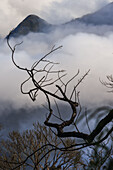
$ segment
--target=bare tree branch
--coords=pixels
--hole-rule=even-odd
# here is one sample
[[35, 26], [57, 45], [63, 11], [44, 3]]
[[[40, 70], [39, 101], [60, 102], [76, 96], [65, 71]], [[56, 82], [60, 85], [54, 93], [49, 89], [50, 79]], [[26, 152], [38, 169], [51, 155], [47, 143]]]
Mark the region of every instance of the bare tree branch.
[[[65, 70], [53, 70], [53, 66], [57, 63], [55, 63], [47, 59], [48, 56], [62, 47], [63, 46], [60, 46], [56, 48], [53, 47], [50, 52], [49, 52], [45, 55], [39, 60], [35, 62], [34, 63], [31, 67], [31, 69], [24, 68], [17, 65], [14, 59], [14, 57], [15, 51], [17, 46], [21, 44], [17, 44], [12, 48], [9, 42], [9, 38], [8, 37], [7, 42], [7, 43], [12, 53], [12, 61], [17, 68], [24, 71], [28, 74], [29, 77], [21, 84], [21, 91], [23, 94], [27, 94], [33, 100], [31, 101], [35, 101], [37, 96], [39, 92], [42, 92], [47, 101], [48, 107], [49, 112], [44, 124], [50, 128], [55, 128], [57, 132], [57, 136], [61, 138], [66, 138], [73, 137], [82, 139], [86, 142], [82, 142], [78, 144], [72, 145], [68, 147], [65, 146], [61, 147], [57, 147], [51, 144], [45, 145], [37, 150], [31, 154], [22, 162], [16, 167], [14, 169], [18, 168], [19, 167], [25, 163], [28, 159], [30, 157], [36, 153], [38, 151], [44, 147], [49, 146], [51, 147], [43, 156], [37, 163], [37, 164], [44, 159], [44, 157], [53, 151], [57, 150], [62, 151], [70, 151], [82, 149], [86, 147], [93, 146], [97, 145], [97, 144], [101, 143], [108, 138], [108, 136], [112, 133], [113, 129], [113, 127], [109, 130], [105, 136], [98, 141], [96, 141], [96, 137], [103, 131], [104, 127], [110, 123], [113, 119], [113, 110], [110, 111], [107, 116], [100, 120], [99, 122], [92, 132], [91, 131], [88, 124], [87, 115], [86, 116], [86, 123], [88, 127], [89, 131], [90, 134], [80, 132], [79, 128], [77, 128], [77, 122], [80, 112], [77, 112], [77, 107], [80, 107], [81, 112], [81, 108], [79, 100], [79, 98], [77, 102], [77, 94], [78, 94], [76, 90], [77, 88], [82, 82], [89, 73], [90, 70], [87, 71], [77, 83], [71, 91], [70, 98], [67, 94], [67, 88], [70, 83], [71, 82], [78, 76], [79, 72], [79, 69], [78, 72], [73, 77], [66, 82], [62, 79], [67, 75], [65, 74], [59, 75]], [[71, 109], [70, 114], [69, 112], [70, 117], [67, 121], [66, 118], [63, 120], [61, 115], [63, 115], [59, 112], [59, 108], [57, 104], [56, 100], [66, 102], [64, 103], [68, 104]], [[57, 107], [57, 110], [59, 114], [59, 118], [58, 119], [62, 122], [60, 123], [56, 122], [54, 123], [50, 120], [55, 114], [51, 104], [51, 99], [54, 99], [55, 102]], [[23, 87], [28, 81], [32, 81], [33, 88], [31, 88], [27, 91], [23, 91]], [[73, 125], [74, 123], [77, 130], [78, 131], [64, 131], [64, 128]], [[108, 86], [113, 87], [113, 79], [111, 76], [107, 76], [108, 80], [112, 82], [110, 84], [102, 82], [105, 86], [110, 87]], [[38, 68], [39, 64], [43, 62], [45, 65], [40, 69]], [[55, 92], [51, 90], [48, 90], [48, 87], [54, 87], [56, 89]], [[40, 73], [44, 73], [43, 74], [42, 78], [36, 75]], [[52, 73], [53, 77], [49, 77]]]

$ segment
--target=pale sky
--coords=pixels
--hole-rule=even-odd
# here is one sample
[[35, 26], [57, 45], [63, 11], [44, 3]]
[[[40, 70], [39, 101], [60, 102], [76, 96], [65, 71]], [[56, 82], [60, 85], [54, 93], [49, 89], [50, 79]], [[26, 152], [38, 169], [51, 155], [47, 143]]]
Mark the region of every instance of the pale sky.
[[1, 1], [0, 6], [0, 35], [3, 36], [7, 35], [9, 32], [11, 30], [19, 24], [27, 15], [31, 14], [35, 14], [41, 17], [51, 23], [56, 24], [63, 23], [72, 19], [94, 11], [100, 8], [113, 0], [92, 0], [94, 1], [88, 0], [81, 0], [77, 1], [73, 0], [15, 0], [0, 0]]

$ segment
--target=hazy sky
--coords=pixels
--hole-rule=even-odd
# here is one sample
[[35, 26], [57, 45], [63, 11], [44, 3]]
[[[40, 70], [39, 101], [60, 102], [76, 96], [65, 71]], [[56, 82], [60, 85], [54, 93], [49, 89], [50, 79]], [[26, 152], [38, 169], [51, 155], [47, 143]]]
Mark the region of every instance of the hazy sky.
[[9, 33], [10, 29], [11, 30], [19, 24], [27, 15], [31, 14], [35, 14], [45, 19], [49, 22], [54, 24], [63, 23], [72, 19], [94, 11], [100, 8], [108, 3], [112, 1], [113, 0], [92, 0], [94, 1], [88, 0], [78, 0], [80, 1], [72, 0], [15, 0], [0, 0], [0, 35], [4, 36]]

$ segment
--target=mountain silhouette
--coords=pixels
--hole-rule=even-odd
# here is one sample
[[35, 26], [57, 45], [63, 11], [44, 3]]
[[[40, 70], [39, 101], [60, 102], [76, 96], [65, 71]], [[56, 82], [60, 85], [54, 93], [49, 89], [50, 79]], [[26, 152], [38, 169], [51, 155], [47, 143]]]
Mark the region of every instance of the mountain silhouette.
[[51, 26], [52, 28], [52, 25], [46, 22], [46, 21], [35, 15], [30, 15], [28, 16], [14, 29], [10, 32], [10, 37], [12, 37], [16, 38], [20, 36], [26, 35], [31, 32], [37, 33], [38, 32], [48, 32], [50, 28]]
[[15, 29], [10, 32], [10, 33], [6, 38], [10, 36], [16, 38], [20, 36], [24, 36], [31, 32], [36, 33], [37, 33], [41, 32], [46, 33], [52, 30], [53, 29], [57, 28], [61, 26], [62, 26], [62, 28], [68, 25], [74, 24], [73, 25], [76, 27], [79, 21], [79, 23], [82, 23], [96, 25], [113, 25], [113, 2], [112, 2], [107, 5], [99, 10], [93, 13], [82, 16], [84, 17], [74, 19], [64, 24], [57, 26], [50, 24], [44, 20], [39, 17], [35, 15], [30, 15], [25, 18]]

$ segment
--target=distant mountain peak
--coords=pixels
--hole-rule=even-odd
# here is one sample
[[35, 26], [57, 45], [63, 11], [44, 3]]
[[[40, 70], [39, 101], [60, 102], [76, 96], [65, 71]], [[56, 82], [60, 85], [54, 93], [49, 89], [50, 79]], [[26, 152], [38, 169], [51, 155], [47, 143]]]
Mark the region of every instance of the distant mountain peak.
[[34, 14], [32, 14], [28, 15], [25, 19], [28, 19], [26, 18], [30, 19], [34, 19], [35, 17], [35, 19], [39, 18], [40, 20], [40, 17]]
[[32, 15], [28, 15], [15, 29], [11, 31], [10, 36], [11, 37], [17, 38], [17, 37], [26, 35], [31, 32], [37, 33], [38, 32], [47, 32], [51, 26], [52, 25], [46, 22], [46, 21], [35, 15], [31, 14]]
[[34, 23], [35, 24], [38, 22], [42, 22], [47, 23], [47, 22], [38, 16], [33, 14], [29, 15], [20, 23], [22, 24], [26, 24], [27, 21], [28, 24], [32, 24], [34, 27]]

